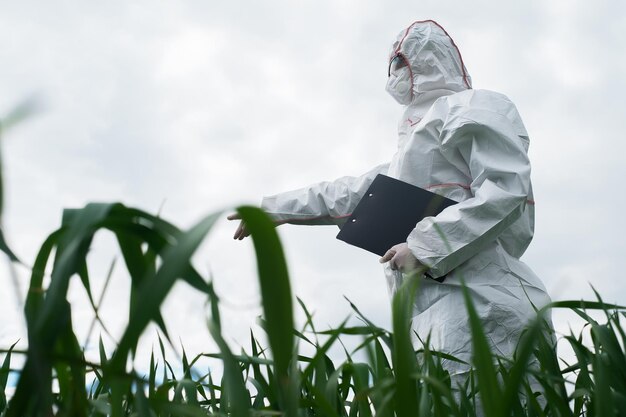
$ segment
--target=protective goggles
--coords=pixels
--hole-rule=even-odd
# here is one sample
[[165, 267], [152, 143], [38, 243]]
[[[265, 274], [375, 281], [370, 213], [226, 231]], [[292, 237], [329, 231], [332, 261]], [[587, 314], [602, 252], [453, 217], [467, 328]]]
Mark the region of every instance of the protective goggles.
[[406, 60], [403, 55], [397, 54], [391, 60], [388, 69], [388, 76], [402, 68], [407, 66], [409, 64]]

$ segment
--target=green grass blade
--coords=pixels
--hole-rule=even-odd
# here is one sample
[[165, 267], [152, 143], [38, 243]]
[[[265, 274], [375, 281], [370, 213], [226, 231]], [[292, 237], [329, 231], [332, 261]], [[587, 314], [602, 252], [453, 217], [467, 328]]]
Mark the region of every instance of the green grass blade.
[[328, 338], [322, 346], [317, 348], [315, 354], [305, 369], [302, 375], [302, 378], [308, 378], [319, 363], [325, 361], [325, 357], [329, 350], [334, 344], [338, 340], [339, 336], [343, 333], [343, 327], [346, 323], [348, 319], [345, 319], [339, 326], [336, 330], [335, 328], [330, 334], [332, 336]]
[[[307, 396], [301, 400], [301, 405], [303, 409], [305, 407], [309, 410], [307, 415], [317, 415], [327, 417], [340, 417], [339, 413], [336, 411], [334, 403], [332, 403], [326, 397], [326, 393], [321, 389], [322, 388], [312, 384], [310, 380], [303, 380], [303, 391], [305, 391]], [[330, 393], [333, 395], [336, 397], [336, 393]]]
[[210, 306], [211, 310], [211, 317], [214, 324], [221, 332], [221, 317], [219, 309], [219, 298], [214, 289], [212, 282], [209, 282], [209, 289], [207, 293]]
[[267, 325], [268, 339], [275, 363], [275, 372], [280, 394], [281, 408], [289, 415], [297, 415], [297, 381], [290, 376], [293, 356], [295, 347], [293, 331], [294, 327], [293, 316], [292, 297], [285, 257], [273, 221], [260, 209], [248, 206], [243, 206], [236, 208], [251, 235], [255, 249], [264, 315]]
[[21, 262], [17, 256], [9, 247], [3, 232], [2, 228], [0, 228], [0, 251], [4, 252], [7, 255], [11, 261], [21, 263]]
[[525, 331], [518, 344], [517, 352], [513, 366], [505, 379], [505, 384], [504, 394], [499, 412], [500, 415], [510, 415], [522, 389], [523, 378], [527, 370], [527, 366], [532, 356], [535, 344], [541, 332], [543, 321], [543, 316], [538, 316]]
[[626, 310], [626, 306], [605, 303], [597, 301], [571, 300], [567, 300], [563, 301], [559, 301], [553, 302], [549, 304], [542, 308], [542, 310], [555, 309], [553, 308], [576, 309], [599, 310], [605, 310], [609, 309], [614, 310]]
[[592, 335], [601, 347], [601, 351], [606, 357], [606, 362], [610, 364], [610, 385], [618, 391], [626, 393], [626, 358], [617, 338], [611, 327], [608, 325], [592, 325]]
[[414, 295], [417, 290], [418, 282], [418, 276], [412, 275], [406, 278], [403, 284], [393, 297], [392, 304], [392, 314], [393, 336], [392, 356], [395, 379], [395, 410], [398, 417], [413, 417], [417, 408], [418, 390], [412, 376], [417, 370], [417, 362], [410, 334]]
[[305, 314], [306, 320], [302, 328], [302, 332], [304, 332], [308, 326], [309, 327], [310, 327], [312, 332], [316, 337], [316, 341], [315, 345], [319, 345], [319, 341], [317, 341], [317, 337], [315, 328], [312, 315], [302, 300], [298, 297], [296, 297], [297, 301]]
[[253, 207], [239, 207], [237, 210], [241, 216], [250, 232], [255, 248], [265, 320], [268, 324], [267, 328], [268, 338], [274, 357], [277, 372], [281, 375], [286, 375], [291, 361], [294, 347], [293, 334], [294, 323], [293, 319], [292, 298], [286, 263], [280, 242], [273, 223], [261, 210]]
[[382, 340], [386, 343], [387, 347], [391, 348], [391, 342], [390, 337], [388, 331], [375, 325], [375, 324], [365, 317], [365, 316], [358, 308], [354, 303], [345, 296], [343, 297], [347, 300], [351, 307], [356, 313], [359, 318], [366, 324], [368, 328], [373, 329], [371, 331], [381, 335]]
[[482, 327], [482, 323], [478, 315], [466, 285], [464, 283], [462, 288], [468, 314], [469, 322], [472, 335], [473, 359], [478, 380], [479, 389], [479, 393], [482, 400], [485, 414], [486, 417], [502, 417], [498, 412], [501, 408], [502, 393], [496, 377], [496, 371], [493, 363], [494, 359]]
[[[96, 323], [100, 324], [103, 330], [109, 337], [113, 339], [113, 337], [109, 331], [106, 325], [102, 320], [99, 313], [99, 307], [102, 303], [105, 295], [109, 287], [115, 266], [116, 262], [114, 258], [110, 266], [107, 274], [105, 280], [102, 291], [96, 304], [92, 303], [92, 307], [94, 312], [94, 317], [90, 324], [89, 329], [85, 337], [85, 341], [83, 345], [86, 346], [91, 338], [91, 334], [95, 328]], [[100, 344], [102, 341], [101, 336], [100, 338]]]
[[[28, 325], [29, 345], [29, 352], [13, 398], [8, 409], [8, 417], [26, 415], [28, 410], [34, 407], [44, 414], [50, 413], [52, 404], [51, 391], [51, 376], [53, 364], [49, 354], [50, 347], [55, 346], [59, 337], [68, 331], [69, 315], [66, 296], [71, 276], [78, 272], [85, 257], [98, 222], [107, 216], [115, 204], [90, 204], [81, 210], [64, 211], [64, 226], [68, 227], [63, 233], [50, 235], [39, 252], [33, 272], [30, 287], [33, 293], [29, 293], [25, 307]], [[44, 268], [54, 243], [57, 243], [57, 251], [51, 280], [44, 300], [41, 287]], [[34, 394], [38, 399], [30, 404], [27, 403]]]
[[212, 321], [208, 321], [208, 328], [214, 340], [218, 346], [221, 352], [224, 366], [224, 374], [225, 388], [228, 395], [228, 406], [230, 413], [233, 417], [242, 417], [250, 415], [249, 409], [251, 405], [251, 399], [249, 393], [246, 388], [242, 376], [239, 365], [222, 336], [217, 326]]
[[6, 393], [6, 387], [8, 380], [8, 376], [10, 372], [10, 365], [12, 352], [14, 348], [18, 342], [16, 342], [12, 345], [11, 345], [7, 352], [2, 365], [0, 369], [0, 414], [5, 410], [7, 404]]
[[172, 367], [166, 357], [164, 345], [163, 341], [160, 334], [158, 334], [158, 341], [162, 359], [164, 364], [163, 369], [163, 382], [168, 382], [170, 379], [167, 374], [168, 370], [169, 370], [171, 378], [171, 380], [175, 380], [176, 378], [175, 374]]
[[327, 383], [324, 396], [330, 405], [333, 410], [340, 410], [339, 403], [341, 395], [339, 387], [340, 387], [340, 379], [344, 371], [344, 365], [335, 370], [329, 377]]
[[[276, 395], [274, 391], [268, 382], [263, 374], [262, 375], [260, 364], [252, 361], [253, 376], [256, 381], [260, 384], [259, 396], [263, 396], [267, 398], [269, 402], [273, 405], [277, 405], [277, 400]], [[253, 358], [258, 359], [259, 356], [258, 343], [251, 329], [250, 328], [250, 333], [252, 356]]]
[[148, 379], [148, 395], [151, 399], [156, 390], [156, 377], [158, 370], [158, 364], [155, 360], [154, 353], [154, 347], [151, 351], [150, 360], [150, 365]]
[[163, 252], [161, 266], [155, 275], [151, 280], [144, 280], [137, 291], [138, 296], [143, 302], [131, 310], [129, 323], [121, 339], [117, 350], [111, 360], [111, 365], [114, 369], [123, 370], [125, 366], [128, 353], [133, 350], [140, 336], [150, 321], [159, 316], [159, 308], [175, 282], [184, 272], [188, 270], [191, 257], [206, 235], [215, 223], [219, 217], [220, 213], [215, 213], [204, 218], [186, 233], [182, 235], [178, 243], [174, 246], [169, 247]]
[[32, 268], [29, 288], [24, 308], [28, 328], [33, 329], [35, 325], [35, 321], [40, 312], [44, 299], [43, 281], [46, 267], [49, 261], [52, 251], [59, 241], [65, 229], [59, 229], [48, 236], [42, 245], [36, 257], [35, 262]]
[[142, 385], [139, 385], [136, 390], [134, 398], [134, 409], [135, 407], [137, 417], [153, 417], [155, 414], [151, 412], [150, 405], [148, 400], [145, 396]]
[[78, 270], [77, 272], [82, 284], [85, 289], [90, 303], [93, 309], [97, 310], [91, 289], [89, 273], [87, 263], [85, 258], [79, 262]]
[[354, 371], [353, 375], [354, 389], [354, 401], [357, 403], [359, 412], [358, 415], [364, 417], [370, 417], [372, 416], [368, 394], [369, 392], [369, 382], [370, 368], [365, 364], [361, 363], [353, 364]]
[[[182, 234], [180, 230], [168, 222], [136, 209], [123, 207], [123, 209], [114, 210], [111, 216], [103, 222], [102, 226], [114, 232], [118, 238], [121, 234], [124, 240], [128, 238], [135, 239], [148, 244], [147, 250], [142, 254], [144, 267], [143, 275], [152, 276], [156, 272], [155, 261], [157, 255], [168, 245], [175, 245]], [[207, 292], [209, 286], [191, 265], [180, 277], [194, 288], [202, 292]], [[140, 263], [136, 253], [130, 259], [130, 266]], [[131, 275], [138, 275], [137, 271], [131, 270]], [[122, 250], [125, 243], [120, 242]]]
[[612, 370], [608, 356], [605, 352], [599, 351], [601, 352], [597, 352], [593, 360], [593, 367], [595, 387], [593, 394], [594, 414], [598, 416], [609, 417], [618, 415], [614, 412], [615, 408], [611, 386], [611, 374]]
[[56, 371], [56, 378], [60, 387], [60, 396], [62, 400], [62, 407], [65, 414], [77, 417], [87, 416], [88, 408], [88, 402], [86, 388], [86, 371], [83, 354], [82, 350], [74, 333], [71, 318], [71, 313], [69, 304], [67, 302], [65, 312], [65, 320], [63, 320], [66, 324], [58, 338], [55, 348], [55, 354], [54, 367]]

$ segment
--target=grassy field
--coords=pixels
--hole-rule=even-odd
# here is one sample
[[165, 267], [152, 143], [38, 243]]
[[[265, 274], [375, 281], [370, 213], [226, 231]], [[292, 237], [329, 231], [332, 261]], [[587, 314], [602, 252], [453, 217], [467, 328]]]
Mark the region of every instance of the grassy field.
[[[415, 351], [411, 341], [410, 326], [412, 299], [422, 277], [416, 274], [408, 279], [392, 301], [392, 330], [380, 329], [353, 307], [364, 325], [348, 327], [345, 321], [332, 330], [317, 331], [305, 304], [299, 303], [308, 319], [298, 328], [294, 322], [294, 301], [283, 250], [271, 220], [257, 207], [241, 207], [237, 209], [251, 231], [256, 256], [263, 308], [262, 326], [268, 346], [263, 345], [252, 332], [246, 352], [232, 353], [222, 335], [218, 299], [210, 282], [193, 267], [190, 259], [222, 213], [211, 213], [186, 232], [154, 215], [118, 204], [90, 204], [81, 209], [65, 210], [60, 228], [52, 233], [42, 245], [33, 264], [24, 311], [28, 330], [28, 350], [15, 352], [10, 346], [4, 348], [0, 376], [0, 414], [9, 417], [38, 416], [210, 416], [474, 416], [479, 402], [486, 416], [626, 416], [626, 335], [622, 326], [625, 308], [596, 301], [559, 301], [541, 310], [522, 336], [514, 359], [496, 357], [490, 352], [482, 327], [466, 292], [466, 304], [473, 340], [473, 371], [465, 383], [454, 387], [440, 360], [456, 360], [445, 353], [422, 349]], [[99, 361], [87, 361], [76, 336], [68, 295], [70, 280], [80, 281], [98, 318], [86, 254], [96, 233], [107, 231], [115, 236], [131, 284], [128, 323], [113, 353], [109, 355], [101, 345]], [[160, 308], [174, 284], [181, 279], [208, 298], [211, 313], [206, 326], [220, 350], [189, 358], [184, 352], [181, 363], [171, 363], [162, 344], [169, 339]], [[553, 335], [543, 318], [548, 309], [568, 309], [583, 318], [586, 326], [574, 333], [560, 337], [558, 342], [570, 344], [576, 358], [569, 364], [557, 357]], [[147, 375], [131, 367], [138, 342], [149, 323], [156, 323], [162, 330], [159, 352], [150, 358]], [[217, 381], [212, 374], [201, 375], [194, 366], [203, 357], [217, 358], [223, 363], [223, 373]], [[346, 337], [356, 337], [362, 341], [353, 351], [346, 351], [342, 361], [331, 360], [328, 351]], [[19, 376], [12, 396], [8, 399], [5, 394], [11, 371]], [[18, 262], [0, 233], [0, 248], [14, 262]], [[17, 354], [25, 358], [18, 370], [10, 366]], [[11, 118], [2, 119], [5, 127], [22, 115], [18, 112]], [[591, 318], [589, 311], [602, 312], [602, 320]], [[304, 345], [311, 354], [301, 354]]]
[[[421, 278], [418, 274], [408, 279], [392, 301], [393, 331], [376, 327], [353, 306], [364, 325], [350, 328], [343, 322], [336, 329], [318, 332], [304, 304], [300, 304], [308, 319], [300, 329], [294, 328], [293, 298], [282, 248], [270, 219], [259, 209], [241, 206], [238, 210], [251, 230], [256, 253], [263, 308], [263, 326], [269, 346], [262, 346], [253, 333], [246, 353], [233, 354], [221, 334], [219, 302], [211, 286], [191, 265], [190, 258], [221, 214], [210, 214], [185, 233], [166, 221], [142, 211], [117, 204], [91, 204], [80, 210], [65, 210], [61, 227], [45, 240], [34, 263], [25, 308], [28, 330], [28, 350], [20, 353], [7, 348], [0, 375], [0, 390], [5, 391], [12, 355], [25, 355], [12, 399], [0, 398], [0, 407], [5, 416], [84, 416], [221, 415], [244, 416], [260, 415], [321, 416], [474, 416], [477, 399], [483, 404], [485, 416], [626, 416], [626, 358], [624, 351], [623, 308], [596, 301], [560, 301], [548, 307], [570, 309], [585, 319], [592, 343], [584, 344], [582, 333], [565, 336], [560, 342], [569, 343], [576, 354], [576, 362], [567, 364], [557, 358], [552, 336], [540, 310], [520, 341], [515, 359], [495, 357], [490, 351], [469, 296], [466, 300], [473, 338], [475, 370], [464, 386], [454, 386], [441, 364], [441, 358], [455, 360], [445, 354], [424, 349], [415, 352], [409, 336], [412, 296]], [[67, 295], [70, 279], [80, 279], [95, 310], [86, 258], [94, 234], [105, 229], [115, 234], [131, 284], [129, 323], [110, 358], [102, 348], [98, 363], [87, 362], [75, 335]], [[160, 324], [167, 339], [159, 307], [177, 280], [185, 281], [210, 299], [211, 313], [207, 328], [220, 350], [189, 358], [184, 353], [181, 365], [169, 363], [161, 340], [161, 354], [151, 358], [147, 376], [129, 367], [140, 336], [151, 321]], [[328, 350], [346, 336], [361, 338], [362, 343], [339, 364], [330, 360]], [[204, 355], [222, 360], [224, 372], [220, 380], [194, 372], [194, 364]], [[49, 286], [43, 288], [46, 265], [53, 264]], [[595, 320], [586, 313], [590, 310], [604, 311], [604, 320]], [[314, 353], [307, 356], [299, 354], [299, 346], [310, 345]], [[530, 360], [537, 360], [538, 366], [528, 367]], [[355, 361], [354, 356], [367, 357], [366, 361]], [[173, 369], [183, 367], [177, 376]]]

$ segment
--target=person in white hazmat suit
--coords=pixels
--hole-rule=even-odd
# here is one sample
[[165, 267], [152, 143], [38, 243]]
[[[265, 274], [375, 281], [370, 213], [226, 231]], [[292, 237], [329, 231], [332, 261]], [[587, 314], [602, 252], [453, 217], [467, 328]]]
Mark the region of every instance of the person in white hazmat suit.
[[[529, 143], [528, 135], [514, 104], [504, 95], [486, 90], [474, 90], [458, 49], [446, 31], [434, 21], [417, 21], [400, 33], [390, 52], [387, 91], [405, 108], [398, 129], [398, 149], [389, 163], [378, 166], [360, 177], [347, 177], [264, 198], [261, 207], [279, 224], [342, 224], [351, 213], [377, 174], [381, 173], [442, 195], [458, 202], [434, 217], [427, 217], [418, 223], [406, 241], [394, 246], [381, 258], [390, 292], [394, 293], [402, 282], [404, 273], [420, 264], [427, 267], [429, 275], [444, 281], [425, 278], [421, 281], [414, 303], [413, 328], [423, 341], [429, 335], [432, 348], [452, 355], [466, 362], [471, 363], [472, 346], [461, 281], [465, 281], [483, 325], [492, 350], [497, 355], [512, 357], [523, 326], [536, 316], [532, 304], [540, 308], [550, 301], [542, 282], [520, 259], [532, 239], [534, 224], [534, 203], [530, 177], [530, 164], [527, 154]], [[444, 359], [444, 366], [459, 383], [468, 372], [469, 366]], [[241, 239], [248, 234], [242, 222], [235, 233], [235, 239]]]

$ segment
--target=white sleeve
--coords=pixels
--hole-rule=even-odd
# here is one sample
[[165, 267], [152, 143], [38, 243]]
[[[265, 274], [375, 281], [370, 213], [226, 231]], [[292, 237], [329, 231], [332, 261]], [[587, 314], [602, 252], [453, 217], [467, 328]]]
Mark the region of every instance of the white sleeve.
[[263, 198], [261, 206], [272, 219], [288, 223], [312, 225], [341, 225], [349, 217], [377, 174], [387, 174], [388, 164], [383, 164], [358, 177], [346, 176], [331, 182], [322, 182], [303, 188]]
[[445, 158], [468, 176], [471, 182], [472, 197], [447, 208], [435, 217], [427, 217], [418, 223], [407, 239], [409, 248], [419, 261], [430, 268], [430, 273], [435, 277], [443, 276], [479, 252], [492, 242], [518, 218], [526, 208], [530, 187], [530, 164], [523, 139], [518, 136], [509, 119], [502, 114], [483, 109], [465, 109], [448, 118], [441, 131], [441, 152]]

